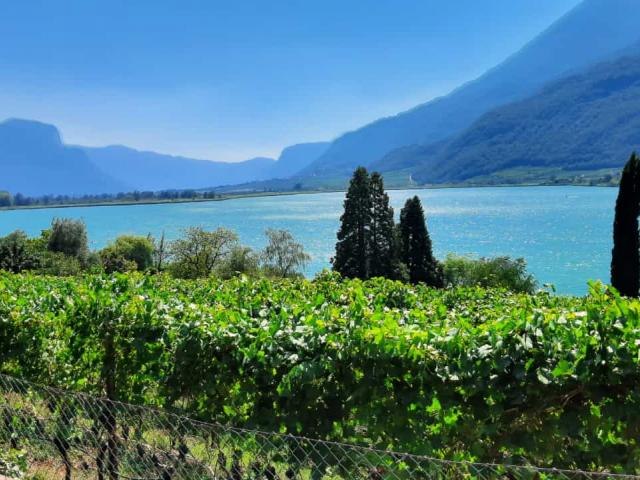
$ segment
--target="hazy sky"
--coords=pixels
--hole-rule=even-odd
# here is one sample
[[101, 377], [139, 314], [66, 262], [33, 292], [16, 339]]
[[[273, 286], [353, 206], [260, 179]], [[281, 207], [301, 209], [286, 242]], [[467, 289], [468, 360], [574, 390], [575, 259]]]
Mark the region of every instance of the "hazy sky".
[[137, 148], [217, 160], [236, 161], [255, 156], [276, 156], [285, 145], [307, 141], [328, 140], [380, 117], [394, 114], [445, 93], [485, 71], [512, 53], [576, 4], [579, 0], [268, 0], [261, 1], [77, 0], [0, 0], [0, 118], [17, 117], [34, 119], [57, 124], [66, 142], [87, 145], [125, 144]]

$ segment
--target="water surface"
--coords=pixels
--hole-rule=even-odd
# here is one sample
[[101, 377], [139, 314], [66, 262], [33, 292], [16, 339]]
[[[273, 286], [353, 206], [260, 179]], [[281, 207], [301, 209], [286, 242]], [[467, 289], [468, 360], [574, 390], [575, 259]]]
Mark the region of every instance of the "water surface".
[[[541, 283], [553, 283], [560, 293], [584, 294], [588, 279], [609, 280], [612, 222], [617, 189], [601, 187], [525, 187], [497, 188], [398, 190], [388, 192], [397, 217], [402, 205], [409, 196], [418, 195], [423, 202], [436, 256], [443, 257], [449, 252], [487, 256], [506, 255], [525, 258], [531, 271]], [[33, 236], [49, 226], [53, 218], [62, 216], [83, 219], [87, 224], [92, 248], [101, 248], [118, 235], [126, 233], [159, 235], [164, 231], [168, 239], [176, 238], [183, 228], [197, 225], [211, 229], [222, 226], [236, 230], [243, 243], [259, 249], [265, 245], [264, 231], [267, 227], [289, 229], [305, 247], [313, 259], [305, 273], [310, 276], [328, 266], [334, 249], [344, 193], [325, 193], [286, 196], [258, 197], [199, 203], [164, 204], [5, 211], [0, 212], [0, 236], [18, 228]]]

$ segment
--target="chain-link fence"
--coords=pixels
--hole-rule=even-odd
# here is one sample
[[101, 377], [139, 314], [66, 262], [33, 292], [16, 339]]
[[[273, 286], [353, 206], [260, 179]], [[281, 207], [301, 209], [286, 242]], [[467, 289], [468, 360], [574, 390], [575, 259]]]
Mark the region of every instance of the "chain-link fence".
[[29, 474], [32, 478], [99, 479], [167, 479], [264, 480], [289, 479], [311, 480], [346, 479], [506, 479], [516, 480], [555, 479], [640, 479], [640, 476], [550, 469], [520, 466], [445, 461], [424, 456], [413, 455], [283, 434], [271, 433], [200, 422], [159, 410], [136, 406], [38, 385], [0, 374], [0, 451], [21, 450], [26, 452]]

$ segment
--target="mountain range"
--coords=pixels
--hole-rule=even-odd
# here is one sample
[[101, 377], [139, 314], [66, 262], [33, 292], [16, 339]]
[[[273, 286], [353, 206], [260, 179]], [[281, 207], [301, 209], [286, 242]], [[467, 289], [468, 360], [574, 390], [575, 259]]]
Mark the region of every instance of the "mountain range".
[[13, 119], [0, 123], [0, 190], [7, 190], [13, 193], [21, 193], [29, 195], [41, 195], [50, 193], [76, 195], [87, 193], [102, 193], [126, 190], [127, 185], [106, 174], [91, 162], [83, 149], [66, 145], [62, 141], [59, 131], [53, 126], [38, 122]]
[[201, 189], [266, 179], [292, 176], [311, 162], [328, 147], [328, 143], [320, 142], [295, 145], [285, 148], [278, 159], [259, 157], [236, 163], [208, 161], [137, 150], [124, 146], [88, 147], [66, 145], [62, 142], [60, 133], [55, 126], [31, 120], [10, 119], [0, 123], [0, 168], [3, 172], [0, 178], [0, 189], [32, 196], [52, 194], [80, 195], [85, 194], [113, 193], [137, 190]]
[[382, 119], [340, 137], [333, 141], [327, 152], [311, 164], [303, 173], [313, 175], [347, 175], [358, 165], [368, 166], [395, 149], [415, 144], [428, 145], [445, 139], [465, 128], [483, 114], [498, 106], [522, 99], [534, 93], [549, 82], [598, 62], [620, 54], [640, 38], [637, 28], [640, 18], [640, 3], [636, 0], [585, 0], [531, 41], [515, 54], [477, 79], [462, 86], [449, 94], [392, 117]]
[[484, 115], [469, 127], [446, 142], [392, 153], [371, 166], [383, 170], [393, 170], [405, 165], [411, 165], [414, 180], [423, 183], [460, 182], [477, 177], [516, 168], [544, 168], [559, 167], [566, 170], [592, 170], [622, 166], [632, 151], [640, 148], [640, 47], [637, 54], [597, 65], [585, 71], [554, 82], [529, 98], [498, 108]]
[[305, 143], [285, 148], [278, 159], [257, 158], [237, 163], [214, 162], [136, 150], [124, 146], [84, 147], [64, 145], [55, 126], [23, 120], [10, 120], [0, 124], [0, 189], [34, 195], [49, 193], [85, 193], [218, 187], [225, 185], [244, 184], [243, 189], [275, 187], [284, 188], [295, 182], [314, 186], [335, 185], [347, 178], [356, 166], [363, 165], [385, 172], [391, 178], [400, 178], [423, 184], [462, 182], [520, 168], [595, 169], [621, 166], [632, 150], [640, 148], [640, 56], [640, 34], [635, 30], [640, 21], [640, 2], [636, 0], [585, 0], [506, 60], [483, 75], [446, 95], [394, 116], [381, 119], [329, 142]]

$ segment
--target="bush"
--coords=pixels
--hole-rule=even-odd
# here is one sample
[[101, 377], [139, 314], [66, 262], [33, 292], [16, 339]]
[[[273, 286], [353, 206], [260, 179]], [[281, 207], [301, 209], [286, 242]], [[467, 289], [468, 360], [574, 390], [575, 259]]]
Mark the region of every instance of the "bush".
[[134, 270], [144, 271], [150, 268], [153, 263], [154, 247], [152, 240], [147, 237], [128, 235], [118, 236], [114, 242], [100, 252], [101, 258], [106, 271], [111, 272], [118, 271], [122, 272]]
[[48, 249], [53, 252], [58, 252], [78, 259], [82, 262], [86, 257], [88, 253], [88, 240], [86, 226], [83, 221], [64, 218], [57, 218], [53, 220], [50, 231], [48, 234]]
[[16, 273], [26, 270], [35, 268], [38, 264], [38, 260], [35, 252], [31, 251], [29, 244], [29, 240], [27, 236], [23, 231], [18, 230], [0, 239], [0, 269]]
[[258, 256], [251, 248], [242, 246], [236, 246], [230, 251], [228, 255], [216, 271], [217, 275], [221, 278], [226, 279], [232, 278], [241, 274], [252, 276], [256, 276], [259, 272], [259, 260]]
[[82, 274], [85, 266], [78, 258], [59, 252], [46, 251], [41, 254], [38, 269], [38, 273], [46, 275], [59, 276], [76, 276]]
[[102, 267], [106, 273], [112, 273], [119, 272], [123, 273], [137, 270], [138, 266], [136, 262], [128, 258], [113, 245], [106, 247], [99, 252], [99, 256]]
[[537, 284], [533, 276], [526, 271], [526, 261], [522, 258], [512, 259], [507, 256], [503, 256], [492, 258], [481, 258], [477, 259], [468, 257], [458, 256], [449, 254], [443, 265], [444, 269], [445, 283], [450, 286], [476, 286], [500, 288], [504, 288], [514, 292], [531, 293], [535, 291]]

